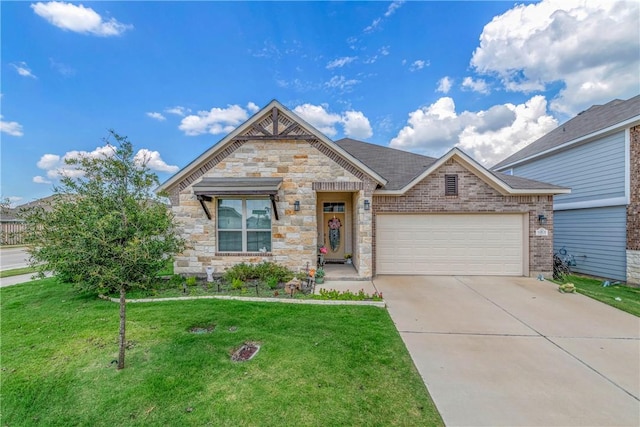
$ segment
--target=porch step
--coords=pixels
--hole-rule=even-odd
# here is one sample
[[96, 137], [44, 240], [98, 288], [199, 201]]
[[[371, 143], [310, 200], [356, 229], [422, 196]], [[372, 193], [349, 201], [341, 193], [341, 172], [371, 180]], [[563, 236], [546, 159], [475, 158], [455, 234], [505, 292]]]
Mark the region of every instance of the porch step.
[[355, 268], [350, 264], [339, 264], [327, 263], [324, 265], [325, 275], [325, 282], [330, 281], [355, 281], [366, 280], [365, 278], [361, 278]]
[[335, 275], [337, 276], [331, 276], [325, 275], [325, 284], [326, 282], [337, 281], [369, 281], [372, 279], [368, 278], [364, 278], [362, 277], [349, 275], [341, 276]]

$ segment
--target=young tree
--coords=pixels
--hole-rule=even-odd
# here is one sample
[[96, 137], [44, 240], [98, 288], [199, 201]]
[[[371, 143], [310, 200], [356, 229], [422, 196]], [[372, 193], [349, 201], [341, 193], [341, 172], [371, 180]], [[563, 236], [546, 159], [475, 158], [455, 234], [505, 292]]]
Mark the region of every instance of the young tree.
[[147, 286], [172, 256], [184, 249], [184, 242], [179, 236], [174, 218], [169, 209], [153, 191], [158, 184], [158, 178], [147, 166], [148, 160], [134, 155], [133, 146], [127, 139], [110, 130], [118, 145], [108, 144], [102, 154], [97, 156], [85, 156], [65, 161], [74, 173], [67, 173], [61, 180], [61, 184], [54, 188], [54, 197], [49, 207], [36, 207], [22, 213], [27, 224], [32, 264], [42, 276], [47, 271], [53, 272], [62, 282], [70, 282], [83, 289], [97, 293], [118, 291], [120, 299], [120, 320], [118, 370], [125, 367], [126, 294], [128, 290]]

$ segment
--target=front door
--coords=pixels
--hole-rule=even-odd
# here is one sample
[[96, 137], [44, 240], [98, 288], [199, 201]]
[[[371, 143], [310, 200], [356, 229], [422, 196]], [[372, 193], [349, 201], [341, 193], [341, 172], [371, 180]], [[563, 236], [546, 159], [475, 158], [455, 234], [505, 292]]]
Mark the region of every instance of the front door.
[[323, 205], [323, 211], [324, 243], [328, 251], [325, 256], [325, 260], [330, 261], [344, 261], [346, 233], [345, 210], [345, 202], [333, 202], [329, 203], [325, 202]]

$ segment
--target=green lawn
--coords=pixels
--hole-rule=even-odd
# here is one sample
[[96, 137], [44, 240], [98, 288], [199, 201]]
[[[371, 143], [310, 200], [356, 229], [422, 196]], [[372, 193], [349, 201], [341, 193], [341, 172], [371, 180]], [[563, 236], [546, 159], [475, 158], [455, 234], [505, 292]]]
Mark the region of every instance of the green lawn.
[[575, 275], [570, 275], [563, 281], [566, 283], [572, 283], [576, 286], [577, 292], [632, 314], [640, 317], [640, 288], [621, 285], [617, 285], [605, 287], [601, 286], [604, 280]]
[[[73, 293], [69, 286], [57, 284], [52, 278], [1, 289], [1, 340], [2, 425], [70, 426], [74, 425], [117, 426], [350, 426], [354, 425], [381, 426], [427, 426], [443, 424], [386, 310], [373, 307], [293, 305], [211, 300], [185, 301], [128, 305], [128, 337], [127, 367], [121, 371], [114, 369], [117, 352], [118, 304]], [[231, 351], [247, 341], [259, 342], [262, 348], [249, 362], [231, 362]], [[211, 334], [192, 334], [189, 328], [216, 324]]]

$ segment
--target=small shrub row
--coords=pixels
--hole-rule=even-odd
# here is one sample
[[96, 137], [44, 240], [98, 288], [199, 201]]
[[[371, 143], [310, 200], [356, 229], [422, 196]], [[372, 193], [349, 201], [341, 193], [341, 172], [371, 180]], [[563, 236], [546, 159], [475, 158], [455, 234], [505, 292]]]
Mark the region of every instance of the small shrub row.
[[235, 279], [244, 282], [251, 280], [260, 280], [267, 283], [273, 288], [277, 287], [278, 283], [286, 282], [290, 280], [294, 277], [294, 273], [284, 266], [271, 262], [264, 262], [256, 264], [251, 264], [243, 262], [235, 265], [224, 273], [223, 278], [227, 283], [233, 283]]
[[315, 299], [330, 300], [346, 300], [361, 301], [365, 300], [382, 301], [383, 299], [381, 292], [375, 292], [370, 295], [365, 293], [363, 289], [359, 290], [356, 294], [348, 290], [342, 292], [334, 289], [323, 289], [325, 288], [319, 290], [319, 295], [314, 296]]

